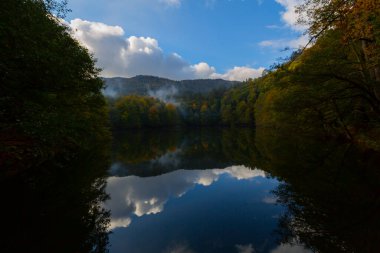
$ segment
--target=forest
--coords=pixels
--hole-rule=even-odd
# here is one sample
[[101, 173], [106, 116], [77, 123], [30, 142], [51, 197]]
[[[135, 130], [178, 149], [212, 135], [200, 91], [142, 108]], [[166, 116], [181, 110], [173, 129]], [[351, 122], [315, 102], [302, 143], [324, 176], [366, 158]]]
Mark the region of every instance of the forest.
[[[272, 225], [276, 222], [281, 245], [292, 245], [297, 240], [315, 252], [379, 252], [379, 216], [380, 86], [380, 0], [305, 0], [297, 7], [298, 23], [306, 27], [310, 41], [306, 46], [289, 53], [289, 57], [274, 64], [259, 77], [241, 82], [218, 79], [207, 79], [175, 81], [159, 77], [145, 76], [104, 78], [93, 53], [77, 40], [64, 19], [69, 11], [66, 0], [0, 0], [0, 185], [4, 203], [2, 252], [108, 252], [110, 232], [114, 234], [140, 224], [145, 232], [164, 226], [160, 219], [153, 227], [144, 226], [143, 217], [152, 220], [163, 215], [164, 203], [171, 201], [165, 208], [179, 204], [181, 212], [188, 214], [172, 232], [160, 235], [171, 239], [179, 238], [178, 227], [188, 227], [183, 221], [190, 221], [192, 235], [199, 235], [197, 224], [211, 210], [222, 220], [214, 228], [227, 237], [242, 235], [240, 223], [255, 228], [259, 238], [269, 223], [250, 223], [238, 216], [253, 207], [281, 205], [281, 216], [266, 216]], [[196, 177], [184, 182], [196, 192], [212, 191], [221, 208], [200, 208], [201, 216], [193, 216], [194, 202], [180, 202], [186, 191], [166, 199], [158, 209], [133, 213], [134, 221], [128, 220], [112, 231], [112, 212], [104, 204], [111, 196], [106, 189], [112, 179], [153, 177], [175, 172], [219, 170], [233, 165], [237, 174], [242, 165], [250, 172], [262, 169], [265, 176], [250, 178], [208, 177], [203, 181]], [[275, 203], [265, 203], [264, 199], [253, 200], [249, 191], [249, 200], [235, 198], [245, 205], [236, 209], [225, 195], [229, 191], [240, 197], [240, 191], [233, 191], [238, 183], [248, 189], [248, 183], [255, 183], [252, 196], [260, 182], [279, 182], [273, 193]], [[122, 215], [138, 208], [118, 191]], [[145, 194], [146, 185], [142, 183], [141, 207], [154, 206], [156, 199]], [[157, 191], [170, 195], [170, 184], [179, 185], [181, 181], [163, 181]], [[220, 240], [212, 241], [207, 237], [196, 239], [202, 244], [219, 245]], [[163, 248], [164, 252], [196, 252], [182, 247], [179, 251]], [[242, 246], [235, 240], [231, 246], [235, 250]], [[255, 252], [250, 237], [248, 252]], [[223, 209], [226, 205], [233, 210], [232, 214]], [[269, 242], [263, 236], [263, 247]], [[209, 202], [210, 198], [204, 198], [201, 203]], [[197, 198], [189, 193], [191, 201]], [[152, 242], [141, 236], [143, 242]]]
[[256, 81], [259, 91], [259, 95], [255, 104], [255, 116], [257, 125], [261, 125], [277, 127], [288, 126], [294, 129], [312, 132], [320, 131], [329, 136], [340, 136], [347, 140], [361, 142], [378, 148], [380, 115], [380, 17], [380, 9], [377, 0], [339, 1], [316, 1], [308, 0], [302, 5], [298, 7], [298, 12], [308, 14], [298, 22], [309, 25], [309, 33], [312, 39], [309, 47], [293, 54], [288, 61], [278, 65], [264, 76]]
[[37, 164], [59, 155], [71, 156], [74, 151], [81, 150], [88, 150], [96, 143], [107, 142], [110, 138], [108, 115], [106, 101], [101, 92], [104, 84], [99, 76], [99, 70], [95, 66], [95, 60], [79, 42], [72, 38], [71, 33], [67, 27], [60, 22], [60, 17], [65, 14], [65, 2], [30, 0], [2, 0], [0, 4], [0, 77], [1, 81], [0, 90], [0, 165], [2, 174], [15, 175]]
[[[168, 100], [149, 94], [126, 94], [106, 99], [102, 93], [106, 87], [92, 55], [71, 36], [70, 29], [59, 20], [65, 13], [65, 2], [31, 0], [1, 1], [0, 32], [1, 61], [0, 118], [1, 167], [19, 168], [29, 166], [21, 161], [25, 159], [37, 162], [78, 148], [87, 150], [95, 143], [108, 141], [111, 136], [110, 129], [125, 130], [132, 128], [184, 126], [221, 126], [268, 127], [276, 129], [285, 129], [290, 133], [308, 133], [312, 135], [330, 137], [357, 142], [373, 148], [379, 149], [380, 123], [380, 10], [377, 0], [337, 1], [322, 1], [308, 0], [296, 10], [302, 14], [299, 23], [308, 26], [310, 41], [306, 47], [293, 52], [289, 58], [274, 65], [263, 73], [262, 77], [248, 80], [242, 83], [216, 80], [211, 90], [196, 88], [201, 92], [184, 92], [175, 94]], [[153, 80], [158, 86], [169, 80], [141, 76], [130, 80], [136, 86], [136, 82]], [[206, 79], [192, 82], [173, 82], [188, 88], [194, 83], [201, 87], [208, 84]], [[19, 18], [12, 18], [17, 14]]]
[[[176, 104], [170, 104], [171, 112], [176, 120], [167, 121], [163, 116], [154, 124], [150, 121], [140, 120], [138, 127], [172, 125], [205, 126], [215, 125], [224, 126], [238, 126], [282, 128], [294, 133], [308, 133], [314, 135], [339, 138], [349, 141], [356, 141], [377, 149], [380, 135], [380, 9], [375, 0], [343, 1], [314, 1], [310, 0], [299, 6], [297, 12], [307, 15], [298, 22], [309, 26], [310, 42], [306, 47], [293, 52], [289, 58], [274, 65], [264, 73], [261, 78], [246, 81], [231, 88], [216, 90], [207, 93], [176, 96]], [[122, 116], [127, 110], [132, 114], [145, 104], [146, 98], [133, 96], [118, 99], [115, 104], [111, 104], [111, 110], [116, 117], [112, 121], [124, 122], [123, 127], [136, 127], [136, 124], [128, 123], [128, 119]], [[141, 117], [149, 118], [155, 110], [153, 106], [148, 110], [144, 111], [150, 115]], [[133, 108], [128, 101], [133, 100], [136, 104]]]

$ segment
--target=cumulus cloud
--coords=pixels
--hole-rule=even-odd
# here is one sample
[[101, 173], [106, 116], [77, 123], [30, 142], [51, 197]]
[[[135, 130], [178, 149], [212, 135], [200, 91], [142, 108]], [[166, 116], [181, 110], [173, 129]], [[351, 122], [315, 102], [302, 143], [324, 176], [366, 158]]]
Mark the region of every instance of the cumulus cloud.
[[131, 220], [128, 216], [127, 218], [113, 219], [110, 221], [109, 229], [111, 230], [118, 227], [128, 227], [130, 225], [131, 221]]
[[211, 66], [204, 62], [200, 62], [200, 63], [193, 65], [190, 66], [191, 69], [194, 74], [195, 72], [196, 78], [208, 78], [214, 74], [215, 74], [215, 68]]
[[211, 75], [214, 78], [221, 78], [227, 80], [237, 80], [241, 81], [245, 80], [249, 78], [256, 78], [261, 76], [265, 68], [261, 67], [257, 69], [255, 69], [248, 67], [233, 67], [235, 68], [229, 70], [225, 73], [223, 74], [219, 74], [215, 73]]
[[110, 229], [118, 227], [127, 227], [131, 222], [133, 216], [140, 216], [159, 213], [164, 210], [164, 206], [169, 198], [174, 197], [179, 198], [196, 185], [209, 186], [218, 180], [220, 176], [226, 174], [238, 180], [249, 179], [257, 177], [265, 177], [266, 175], [264, 171], [256, 169], [251, 169], [244, 166], [233, 166], [223, 169], [195, 170], [179, 170], [158, 176], [154, 177], [143, 178], [135, 176], [119, 177], [110, 177], [107, 182], [107, 192], [112, 198], [105, 203], [105, 208], [111, 210], [111, 224]]
[[119, 26], [112, 26], [97, 22], [93, 22], [80, 19], [73, 19], [69, 24], [72, 30], [73, 36], [92, 52], [98, 61], [97, 66], [103, 69], [102, 74], [105, 77], [113, 77], [117, 76], [124, 77], [131, 77], [137, 75], [151, 75], [165, 77], [177, 80], [187, 79], [210, 78], [221, 78], [229, 80], [236, 80], [240, 81], [261, 76], [263, 68], [235, 67], [223, 74], [217, 73], [214, 67], [205, 62], [200, 62], [195, 64], [191, 64], [186, 61], [177, 53], [166, 53], [161, 49], [157, 40], [150, 37], [125, 36], [124, 30]]
[[294, 30], [299, 31], [304, 31], [306, 27], [298, 24], [297, 25], [298, 15], [296, 12], [296, 6], [301, 4], [305, 1], [303, 0], [275, 0], [277, 3], [283, 6], [285, 10], [280, 13], [281, 15], [282, 21], [289, 27]]

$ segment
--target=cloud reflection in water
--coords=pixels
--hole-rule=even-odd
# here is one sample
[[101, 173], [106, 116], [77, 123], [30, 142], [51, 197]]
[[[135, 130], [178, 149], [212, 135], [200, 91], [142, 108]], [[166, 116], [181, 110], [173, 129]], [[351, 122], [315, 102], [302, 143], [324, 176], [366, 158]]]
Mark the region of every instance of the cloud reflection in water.
[[139, 177], [135, 176], [119, 177], [109, 177], [106, 191], [112, 198], [105, 203], [105, 207], [111, 211], [111, 219], [110, 230], [119, 227], [129, 227], [133, 216], [141, 216], [149, 214], [156, 214], [163, 211], [165, 203], [172, 197], [180, 197], [196, 185], [208, 186], [217, 181], [221, 175], [228, 175], [238, 180], [247, 179], [251, 179], [257, 177], [265, 177], [267, 173], [258, 169], [253, 169], [243, 166], [233, 166], [223, 169], [195, 170], [179, 170], [153, 177]]

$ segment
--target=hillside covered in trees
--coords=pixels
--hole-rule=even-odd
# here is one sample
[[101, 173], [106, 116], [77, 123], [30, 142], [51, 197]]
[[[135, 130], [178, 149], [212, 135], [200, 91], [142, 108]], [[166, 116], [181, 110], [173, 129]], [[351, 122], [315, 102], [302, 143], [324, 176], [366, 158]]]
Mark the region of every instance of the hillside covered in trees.
[[[335, 1], [308, 0], [297, 9], [301, 16], [300, 23], [309, 27], [310, 42], [306, 47], [295, 52], [286, 60], [265, 71], [262, 77], [244, 82], [236, 82], [221, 80], [191, 80], [177, 81], [151, 76], [138, 76], [131, 78], [100, 78], [93, 57], [73, 38], [68, 28], [59, 21], [60, 15], [65, 12], [64, 6], [55, 1], [1, 1], [1, 23], [6, 25], [1, 27], [1, 100], [0, 121], [1, 165], [8, 165], [27, 157], [45, 158], [75, 147], [90, 147], [92, 142], [107, 139], [109, 135], [107, 122], [109, 113], [114, 130], [149, 127], [194, 126], [227, 126], [268, 127], [296, 133], [306, 132], [312, 135], [339, 137], [347, 140], [363, 142], [377, 148], [380, 134], [380, 10], [377, 0]], [[104, 98], [103, 93], [108, 97], [108, 103]], [[14, 19], [15, 13], [20, 18]]]
[[278, 128], [287, 126], [297, 131], [322, 132], [326, 135], [333, 136], [342, 136], [349, 140], [363, 141], [377, 147], [380, 136], [380, 9], [378, 0], [339, 1], [316, 1], [308, 0], [302, 5], [298, 7], [298, 12], [304, 14], [300, 22], [309, 26], [309, 32], [311, 39], [310, 47], [293, 54], [289, 61], [279, 65], [263, 77], [255, 81], [259, 91], [259, 95], [255, 104], [255, 116], [257, 125], [271, 126]]
[[110, 138], [106, 102], [101, 92], [104, 82], [98, 77], [99, 71], [95, 66], [95, 61], [88, 51], [72, 38], [70, 30], [58, 20], [65, 12], [65, 5], [55, 1], [23, 0], [5, 0], [0, 2], [0, 118], [0, 167], [5, 169], [1, 173], [15, 173], [22, 168], [26, 168], [52, 157], [79, 149], [89, 149], [95, 143], [100, 143]]
[[103, 83], [99, 76], [99, 70], [95, 66], [95, 60], [79, 42], [72, 38], [71, 32], [60, 20], [67, 10], [64, 1], [42, 0], [1, 0], [0, 5], [0, 180], [2, 197], [9, 207], [2, 209], [4, 219], [3, 226], [6, 235], [2, 239], [1, 252], [107, 252], [109, 212], [100, 205], [108, 197], [104, 190], [109, 157], [107, 147], [110, 140], [109, 122], [106, 101], [101, 92]]
[[105, 83], [104, 95], [112, 97], [117, 97], [125, 95], [135, 95], [148, 96], [153, 94], [162, 97], [160, 98], [165, 98], [173, 96], [180, 96], [198, 94], [204, 94], [213, 91], [213, 90], [226, 89], [233, 87], [241, 83], [237, 81], [230, 81], [219, 79], [207, 79], [185, 80], [178, 81], [152, 76], [145, 76], [142, 75], [129, 78], [116, 77], [112, 78], [102, 78]]
[[219, 89], [203, 94], [196, 94], [176, 95], [163, 98], [159, 97], [131, 95], [109, 100], [111, 121], [115, 129], [151, 127], [192, 126], [254, 126], [254, 102], [256, 94], [252, 87], [253, 81], [251, 80], [230, 89]]
[[[363, 142], [377, 148], [380, 135], [380, 9], [377, 0], [340, 1], [309, 1], [298, 7], [298, 12], [302, 14], [299, 23], [308, 25], [310, 38], [308, 46], [295, 52], [285, 61], [275, 65], [264, 73], [262, 77], [254, 80], [248, 80], [229, 89], [221, 89], [201, 94], [176, 95], [175, 99], [166, 102], [171, 103], [172, 113], [178, 119], [167, 124], [160, 123], [159, 125], [209, 125], [270, 127], [296, 133], [307, 133], [319, 136], [341, 137], [347, 140]], [[122, 102], [127, 109], [129, 97], [120, 99], [111, 107], [120, 122], [124, 120], [120, 110]], [[128, 109], [131, 113], [138, 110], [138, 104], [144, 104], [144, 98], [133, 97], [136, 103], [135, 107]], [[152, 113], [155, 106], [144, 111]], [[126, 127], [134, 125], [125, 124]]]

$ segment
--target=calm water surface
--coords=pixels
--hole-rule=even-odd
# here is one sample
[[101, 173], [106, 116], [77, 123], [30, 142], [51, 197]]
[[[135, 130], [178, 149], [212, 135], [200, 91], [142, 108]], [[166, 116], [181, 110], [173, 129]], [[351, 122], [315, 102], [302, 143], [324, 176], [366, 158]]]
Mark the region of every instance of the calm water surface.
[[[235, 252], [240, 253], [269, 252], [273, 253], [284, 252], [296, 253], [350, 251], [349, 245], [351, 241], [345, 241], [326, 231], [322, 224], [309, 224], [306, 216], [318, 211], [307, 195], [309, 191], [319, 187], [328, 187], [317, 194], [325, 194], [335, 185], [324, 186], [330, 179], [324, 178], [320, 183], [318, 176], [332, 168], [329, 176], [334, 176], [336, 191], [340, 189], [340, 176], [344, 177], [346, 173], [342, 171], [336, 171], [336, 164], [325, 164], [326, 160], [335, 157], [329, 157], [331, 151], [339, 152], [346, 160], [344, 152], [349, 152], [350, 147], [326, 146], [314, 157], [304, 149], [311, 143], [282, 143], [270, 136], [263, 144], [253, 132], [246, 129], [224, 130], [220, 129], [204, 130], [188, 131], [179, 130], [163, 131], [141, 131], [120, 135], [114, 145], [113, 160], [107, 182], [106, 191], [111, 198], [103, 204], [111, 211], [110, 230], [110, 253], [129, 252], [133, 253], [158, 252]], [[298, 196], [290, 182], [295, 178], [295, 184], [311, 188]], [[361, 208], [347, 202], [341, 204], [349, 204], [352, 210], [344, 210], [343, 219], [356, 214], [355, 208]], [[331, 199], [318, 199], [322, 205], [340, 205], [333, 194]], [[326, 213], [314, 214], [314, 219], [323, 218]], [[313, 205], [314, 210], [308, 210], [306, 204]], [[316, 237], [305, 240], [303, 236]], [[375, 215], [368, 219], [377, 219]], [[350, 192], [345, 197], [350, 198]], [[351, 231], [355, 234], [360, 231]], [[312, 183], [318, 185], [306, 185]], [[306, 201], [305, 205], [300, 201]]]
[[10, 175], [0, 174], [0, 191], [2, 195], [2, 221], [1, 252], [23, 253], [34, 252], [74, 253], [78, 252], [145, 253], [196, 253], [211, 252], [246, 253], [261, 252], [275, 253], [344, 252], [375, 253], [380, 252], [380, 153], [352, 145], [329, 141], [322, 138], [311, 138], [259, 128], [256, 132], [245, 129], [212, 129], [172, 130], [131, 131], [116, 134], [112, 147], [98, 144], [90, 151], [66, 153], [52, 160], [47, 160], [27, 170]]

